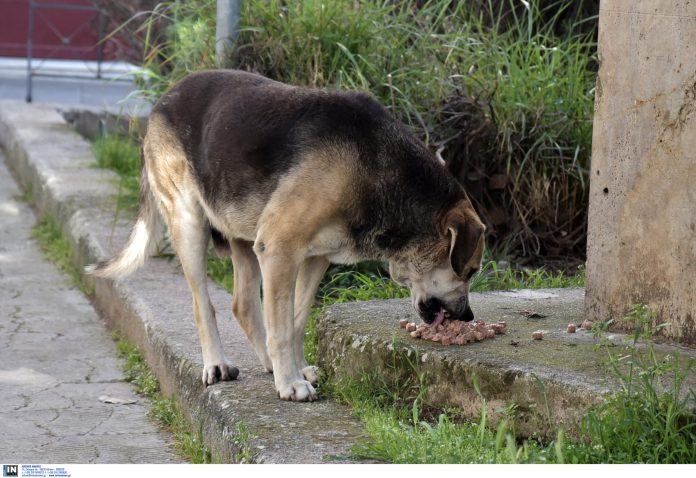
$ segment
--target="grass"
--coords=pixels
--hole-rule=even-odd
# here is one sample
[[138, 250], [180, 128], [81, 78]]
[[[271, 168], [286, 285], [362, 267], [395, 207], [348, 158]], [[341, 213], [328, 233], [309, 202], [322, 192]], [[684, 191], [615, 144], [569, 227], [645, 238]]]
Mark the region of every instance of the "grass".
[[579, 267], [576, 274], [569, 275], [559, 271], [555, 272], [542, 268], [525, 268], [519, 269], [511, 267], [501, 267], [499, 262], [494, 260], [484, 261], [480, 272], [472, 278], [470, 286], [472, 292], [482, 292], [494, 290], [523, 289], [559, 288], [578, 287], [584, 287], [585, 279], [585, 265]]
[[[353, 0], [284, 2], [273, 0], [242, 3], [239, 37], [231, 61], [234, 66], [294, 84], [370, 91], [433, 150], [441, 148], [450, 168], [470, 192], [497, 248], [508, 249], [525, 256], [583, 255], [584, 249], [591, 133], [591, 116], [594, 102], [596, 17], [584, 18], [571, 14], [577, 2], [570, 0], [518, 2], [514, 0], [492, 0], [478, 3], [435, 0], [423, 2], [388, 2], [368, 0], [356, 4]], [[215, 2], [211, 0], [160, 3], [143, 26], [143, 76], [140, 93], [154, 101], [160, 94], [190, 72], [214, 67]], [[162, 20], [169, 23], [165, 41], [154, 41], [151, 32]]]
[[[396, 374], [388, 378], [376, 371], [367, 372], [357, 379], [336, 376], [329, 382], [320, 385], [323, 392], [350, 405], [357, 416], [364, 422], [368, 438], [354, 446], [352, 452], [356, 458], [374, 460], [392, 463], [523, 463], [556, 462], [556, 448], [554, 443], [543, 445], [533, 440], [526, 440], [520, 443], [504, 419], [496, 428], [491, 428], [484, 403], [478, 422], [472, 422], [463, 418], [463, 414], [455, 409], [443, 410], [428, 405], [428, 376], [418, 372], [415, 365], [419, 358], [415, 357], [412, 364], [414, 374]], [[509, 407], [509, 414], [514, 414], [514, 407]]]
[[35, 199], [33, 189], [33, 183], [27, 182], [22, 192], [22, 193], [16, 196], [17, 200], [25, 202], [30, 205], [34, 205]]
[[62, 271], [68, 275], [72, 283], [82, 291], [86, 296], [90, 296], [94, 294], [93, 286], [84, 280], [80, 270], [75, 266], [72, 260], [72, 251], [70, 242], [64, 236], [60, 226], [56, 220], [51, 216], [46, 215], [39, 222], [32, 230], [32, 236], [36, 241], [45, 258], [53, 263]]
[[592, 446], [573, 450], [573, 456], [577, 462], [636, 463], [696, 463], [696, 417], [693, 412], [696, 401], [696, 389], [684, 389], [684, 379], [695, 372], [696, 360], [690, 358], [685, 360], [678, 355], [660, 355], [656, 353], [651, 337], [666, 324], [655, 324], [655, 314], [645, 305], [637, 304], [623, 320], [632, 324], [634, 332], [623, 349], [618, 354], [606, 345], [601, 345], [606, 352], [609, 369], [620, 385], [620, 391], [608, 399], [604, 404], [589, 411], [581, 422], [581, 430]]
[[227, 292], [232, 293], [234, 280], [231, 257], [219, 258], [213, 253], [209, 253], [207, 260], [207, 271], [209, 276], [217, 283], [224, 288]]
[[97, 167], [109, 169], [117, 173], [119, 178], [119, 193], [117, 199], [117, 212], [124, 210], [131, 213], [136, 211], [139, 203], [139, 186], [141, 163], [139, 146], [135, 140], [129, 137], [112, 134], [97, 139], [92, 142], [92, 148], [96, 158]]
[[235, 463], [245, 464], [256, 463], [256, 455], [253, 450], [250, 443], [254, 437], [248, 429], [245, 423], [240, 421], [237, 426], [237, 432], [233, 439], [235, 445], [239, 450], [235, 455]]
[[117, 337], [117, 354], [124, 359], [124, 370], [127, 380], [133, 384], [137, 393], [148, 399], [150, 404], [150, 417], [158, 424], [172, 433], [177, 447], [184, 457], [193, 463], [212, 463], [210, 451], [205, 444], [200, 430], [194, 430], [172, 398], [166, 397], [161, 393], [159, 383], [157, 379], [150, 369], [138, 348], [124, 339]]

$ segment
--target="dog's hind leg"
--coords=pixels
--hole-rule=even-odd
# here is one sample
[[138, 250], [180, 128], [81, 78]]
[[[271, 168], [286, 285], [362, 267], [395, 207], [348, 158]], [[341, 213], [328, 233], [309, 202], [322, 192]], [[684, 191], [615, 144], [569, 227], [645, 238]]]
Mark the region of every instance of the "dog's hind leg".
[[201, 343], [204, 364], [202, 378], [204, 384], [210, 385], [222, 380], [232, 380], [237, 377], [238, 371], [225, 356], [220, 338], [214, 311], [208, 294], [206, 266], [207, 260], [207, 249], [210, 237], [210, 228], [203, 210], [196, 200], [183, 194], [176, 199], [176, 215], [169, 215], [169, 224], [172, 244], [181, 262], [182, 268], [192, 293], [194, 316]]
[[246, 334], [265, 370], [271, 373], [273, 366], [267, 352], [266, 341], [266, 330], [263, 320], [261, 309], [260, 289], [261, 283], [261, 273], [257, 258], [253, 251], [253, 243], [241, 240], [230, 240], [229, 243], [231, 248], [234, 274], [234, 287], [232, 303], [232, 313]]
[[300, 268], [297, 279], [295, 288], [294, 317], [294, 342], [295, 360], [305, 379], [315, 386], [318, 378], [318, 371], [317, 367], [308, 365], [304, 355], [304, 342], [306, 325], [314, 302], [317, 289], [321, 280], [329, 265], [329, 261], [325, 257], [318, 256], [305, 259]]

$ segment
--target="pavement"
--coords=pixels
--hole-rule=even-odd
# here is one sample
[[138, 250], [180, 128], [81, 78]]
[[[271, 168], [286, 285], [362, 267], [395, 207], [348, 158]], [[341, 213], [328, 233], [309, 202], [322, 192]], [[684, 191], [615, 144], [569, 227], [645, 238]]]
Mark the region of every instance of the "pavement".
[[[36, 220], [30, 207], [20, 199], [21, 193], [7, 168], [0, 151], [0, 430], [0, 463], [175, 463], [183, 461], [174, 451], [171, 436], [160, 430], [147, 418], [148, 404], [124, 381], [121, 360], [116, 358], [115, 345], [102, 321], [82, 292], [72, 285], [69, 278], [45, 260], [31, 236], [31, 229]], [[127, 405], [104, 403], [104, 397], [136, 401]]]

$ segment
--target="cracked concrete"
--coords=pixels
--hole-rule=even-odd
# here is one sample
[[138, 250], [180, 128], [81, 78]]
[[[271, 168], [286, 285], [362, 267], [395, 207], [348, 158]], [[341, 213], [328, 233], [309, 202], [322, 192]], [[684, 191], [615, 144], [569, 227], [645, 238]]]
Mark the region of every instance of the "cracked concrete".
[[[115, 346], [101, 320], [81, 292], [53, 265], [45, 261], [30, 235], [35, 219], [29, 207], [18, 199], [19, 192], [0, 155], [0, 340], [0, 463], [173, 463], [182, 461], [173, 451], [172, 438], [147, 419], [148, 406], [123, 379], [120, 362], [115, 356]], [[138, 399], [134, 405], [115, 405], [103, 403], [98, 399], [102, 395]]]

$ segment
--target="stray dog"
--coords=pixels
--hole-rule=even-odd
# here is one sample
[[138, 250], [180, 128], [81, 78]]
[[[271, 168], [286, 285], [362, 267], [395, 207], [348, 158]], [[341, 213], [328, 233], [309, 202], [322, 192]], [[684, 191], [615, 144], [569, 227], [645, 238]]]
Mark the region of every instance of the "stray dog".
[[[243, 71], [221, 70], [191, 74], [162, 96], [152, 110], [143, 144], [139, 215], [125, 248], [112, 259], [88, 267], [88, 272], [103, 278], [120, 278], [139, 268], [157, 244], [163, 219], [193, 295], [193, 311], [201, 343], [204, 365], [202, 379], [206, 385], [236, 378], [238, 371], [225, 356], [207, 289], [206, 256], [211, 237], [217, 250], [232, 257], [234, 269], [233, 312], [267, 371], [272, 371], [279, 398], [286, 400], [309, 401], [316, 399], [317, 369], [307, 365], [303, 353], [304, 330], [318, 286], [330, 262], [348, 264], [369, 259], [388, 261], [392, 279], [411, 289], [413, 305], [425, 323], [437, 325], [447, 318], [469, 321], [474, 317], [468, 303], [469, 280], [481, 265], [484, 243], [484, 227], [461, 186], [431, 152], [370, 95], [357, 92], [328, 91], [291, 86]], [[263, 281], [263, 317], [259, 292]]]

